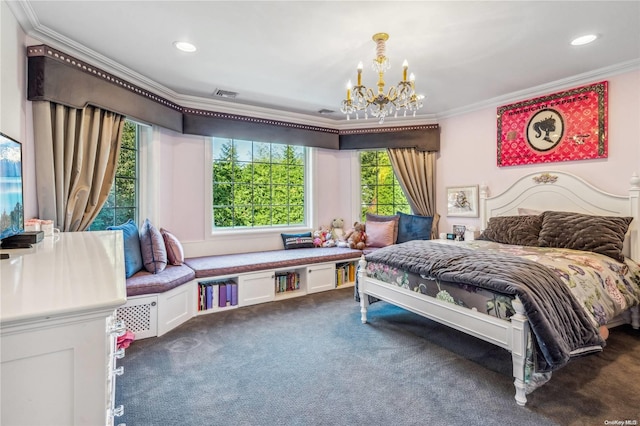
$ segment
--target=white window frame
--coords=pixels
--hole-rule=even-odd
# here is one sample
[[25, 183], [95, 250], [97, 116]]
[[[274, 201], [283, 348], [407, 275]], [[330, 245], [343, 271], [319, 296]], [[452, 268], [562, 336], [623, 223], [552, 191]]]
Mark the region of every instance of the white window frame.
[[215, 238], [227, 236], [234, 237], [252, 235], [279, 234], [284, 232], [288, 233], [305, 232], [312, 229], [312, 224], [317, 214], [314, 200], [315, 188], [316, 185], [315, 166], [316, 157], [314, 148], [305, 147], [305, 215], [304, 224], [292, 226], [268, 226], [249, 228], [214, 229], [213, 224], [212, 210], [211, 208], [213, 201], [212, 171], [213, 155], [213, 137], [207, 137], [205, 140], [205, 153], [204, 157], [205, 177], [205, 206], [204, 219], [205, 239], [209, 240]]

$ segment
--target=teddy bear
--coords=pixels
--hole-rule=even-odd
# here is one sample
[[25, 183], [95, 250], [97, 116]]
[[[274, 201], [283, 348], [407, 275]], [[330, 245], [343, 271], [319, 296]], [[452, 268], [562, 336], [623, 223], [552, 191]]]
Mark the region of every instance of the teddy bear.
[[332, 239], [335, 243], [336, 246], [341, 247], [348, 247], [347, 238], [344, 229], [344, 220], [340, 218], [334, 218], [331, 223], [331, 233]]
[[366, 241], [365, 224], [357, 222], [355, 222], [352, 229], [350, 229], [346, 236], [349, 248], [361, 250], [365, 249], [366, 245]]

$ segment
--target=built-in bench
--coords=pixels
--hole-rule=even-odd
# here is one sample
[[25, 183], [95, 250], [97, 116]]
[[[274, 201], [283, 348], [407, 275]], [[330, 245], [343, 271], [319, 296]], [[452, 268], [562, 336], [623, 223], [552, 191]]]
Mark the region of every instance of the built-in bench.
[[[198, 257], [184, 259], [186, 264], [178, 266], [169, 265], [163, 272], [155, 275], [142, 270], [126, 280], [128, 304], [118, 309], [118, 317], [125, 320], [130, 331], [134, 332], [137, 339], [162, 335], [202, 312], [198, 310], [198, 287], [201, 282], [214, 279], [230, 279], [238, 284], [239, 306], [244, 306], [336, 288], [336, 265], [357, 260], [363, 252], [354, 249], [333, 247], [334, 248], [308, 248]], [[298, 290], [285, 294], [275, 295], [274, 273], [288, 270], [300, 276], [301, 285]], [[216, 309], [209, 312], [220, 311]]]
[[158, 274], [153, 274], [143, 269], [126, 280], [127, 297], [161, 293], [171, 290], [194, 279], [196, 275], [193, 269], [186, 265], [168, 265], [165, 270]]
[[332, 247], [334, 248], [306, 248], [291, 250], [281, 250], [236, 254], [199, 257], [185, 259], [185, 264], [195, 271], [195, 277], [200, 278], [242, 274], [251, 272], [295, 267], [297, 266], [354, 259], [361, 255], [363, 251], [346, 248]]

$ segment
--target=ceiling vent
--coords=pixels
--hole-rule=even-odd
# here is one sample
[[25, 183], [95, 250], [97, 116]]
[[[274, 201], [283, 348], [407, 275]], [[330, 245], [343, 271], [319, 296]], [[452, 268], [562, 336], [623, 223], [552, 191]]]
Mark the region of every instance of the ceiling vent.
[[239, 93], [235, 92], [221, 89], [216, 89], [213, 94], [213, 95], [217, 97], [230, 98], [232, 99], [237, 97]]
[[325, 109], [323, 108], [318, 111], [319, 114], [330, 114], [336, 112], [333, 110]]

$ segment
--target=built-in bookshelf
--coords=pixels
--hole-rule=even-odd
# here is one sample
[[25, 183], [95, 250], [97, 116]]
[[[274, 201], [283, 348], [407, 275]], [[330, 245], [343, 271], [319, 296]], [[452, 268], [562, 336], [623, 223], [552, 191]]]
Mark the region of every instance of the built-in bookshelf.
[[354, 285], [358, 260], [349, 261], [321, 263], [291, 268], [273, 269], [232, 275], [198, 279], [196, 283], [197, 315], [213, 313], [245, 306], [297, 297], [312, 293]]
[[198, 311], [217, 311], [238, 306], [238, 285], [234, 279], [229, 278], [222, 280], [204, 280], [198, 281], [198, 302], [197, 300]]
[[276, 272], [275, 277], [275, 290], [276, 294], [290, 292], [300, 290], [300, 273], [296, 271], [286, 271], [284, 272]]
[[336, 284], [336, 288], [341, 287], [347, 285], [353, 285], [355, 282], [357, 264], [354, 260], [350, 262], [337, 263], [335, 267], [335, 272], [336, 278], [335, 282]]

